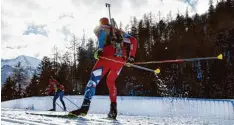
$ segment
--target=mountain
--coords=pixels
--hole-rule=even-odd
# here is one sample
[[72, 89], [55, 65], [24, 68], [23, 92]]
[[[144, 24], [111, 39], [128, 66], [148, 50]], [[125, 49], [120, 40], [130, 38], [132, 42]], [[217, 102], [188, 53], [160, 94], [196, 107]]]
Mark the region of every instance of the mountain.
[[13, 68], [12, 67], [8, 65], [3, 65], [5, 66], [1, 67], [1, 83], [4, 83], [7, 77], [8, 77], [12, 74], [13, 70]]
[[30, 67], [34, 69], [36, 69], [36, 68], [39, 64], [39, 63], [42, 61], [36, 58], [22, 55], [20, 56], [19, 56], [14, 59], [1, 59], [1, 67], [5, 66], [3, 65], [8, 65], [12, 67], [13, 67], [19, 62], [21, 62], [21, 65], [24, 67]]
[[25, 69], [25, 74], [27, 74], [27, 76], [32, 77], [34, 73], [36, 70], [37, 66], [39, 66], [39, 65], [41, 61], [42, 60], [40, 60], [36, 58], [22, 55], [20, 56], [19, 56], [13, 59], [1, 59], [1, 83], [4, 83], [7, 77], [8, 77], [12, 74], [14, 66], [19, 62], [21, 62], [21, 66]]

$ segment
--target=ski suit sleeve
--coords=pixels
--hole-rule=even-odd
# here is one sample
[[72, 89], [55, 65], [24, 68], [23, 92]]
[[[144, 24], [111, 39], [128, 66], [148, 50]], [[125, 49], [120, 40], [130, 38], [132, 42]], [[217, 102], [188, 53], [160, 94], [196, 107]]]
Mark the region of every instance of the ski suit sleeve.
[[59, 86], [60, 90], [64, 91], [64, 86], [61, 84], [59, 84]]
[[49, 87], [47, 91], [48, 94], [50, 94], [54, 89], [53, 85], [49, 85]]
[[124, 32], [123, 33], [123, 38], [128, 38], [130, 41], [130, 54], [128, 55], [135, 57], [136, 52], [137, 48], [137, 46], [138, 42], [137, 42], [136, 38], [135, 38], [132, 36]]
[[56, 80], [52, 79], [53, 80], [49, 80], [49, 90], [47, 92], [48, 94], [52, 92], [53, 91], [57, 92], [57, 88], [56, 84], [58, 83]]
[[104, 29], [101, 29], [99, 34], [98, 37], [99, 46], [97, 47], [103, 49], [104, 47], [105, 39], [106, 35], [106, 31], [105, 33]]

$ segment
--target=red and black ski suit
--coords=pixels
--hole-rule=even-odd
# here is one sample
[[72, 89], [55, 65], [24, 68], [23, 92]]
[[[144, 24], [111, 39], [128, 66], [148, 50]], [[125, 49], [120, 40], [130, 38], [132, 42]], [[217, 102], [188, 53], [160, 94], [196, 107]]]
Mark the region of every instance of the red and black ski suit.
[[[109, 36], [112, 30], [111, 26], [107, 25], [102, 25], [95, 28], [94, 32], [98, 39], [99, 43], [99, 44], [98, 48], [103, 50], [101, 56], [104, 57], [114, 60], [125, 62], [126, 62], [129, 56], [134, 57], [135, 57], [137, 46], [137, 41], [135, 38], [128, 34], [124, 32], [114, 28], [114, 32], [119, 31], [122, 37], [123, 38], [121, 42], [117, 43], [118, 42], [113, 42]], [[91, 100], [95, 93], [96, 86], [97, 86], [99, 82], [106, 73], [108, 73], [106, 80], [107, 85], [109, 90], [109, 94], [111, 102], [116, 102], [117, 92], [115, 84], [116, 79], [120, 73], [123, 66], [123, 64], [100, 58], [98, 59], [96, 63], [92, 70], [90, 79], [86, 87], [85, 93], [84, 95], [86, 100]], [[129, 46], [129, 50], [125, 47]]]
[[55, 92], [55, 94], [53, 100], [53, 110], [57, 109], [56, 108], [56, 101], [58, 98], [59, 96], [60, 98], [60, 100], [62, 104], [65, 111], [66, 111], [66, 107], [64, 101], [63, 102], [64, 90], [64, 86], [57, 81], [58, 80], [53, 79], [49, 79], [49, 88], [46, 89], [46, 93], [49, 94], [53, 91]]

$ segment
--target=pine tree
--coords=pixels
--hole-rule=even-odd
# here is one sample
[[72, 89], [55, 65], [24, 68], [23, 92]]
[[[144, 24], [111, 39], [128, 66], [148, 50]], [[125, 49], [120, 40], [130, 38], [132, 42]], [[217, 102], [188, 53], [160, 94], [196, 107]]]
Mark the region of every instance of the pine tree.
[[27, 97], [36, 96], [40, 95], [39, 82], [40, 84], [39, 80], [39, 76], [38, 78], [37, 74], [34, 74], [29, 85], [28, 87], [27, 85], [26, 91], [26, 95]]
[[3, 85], [1, 91], [1, 101], [3, 101], [15, 99], [17, 98], [17, 97], [16, 82], [10, 77], [9, 76], [6, 80], [6, 81]]
[[24, 95], [24, 90], [27, 85], [26, 81], [25, 81], [28, 77], [26, 74], [25, 69], [22, 67], [20, 62], [18, 62], [13, 69], [13, 73], [12, 77], [16, 83], [17, 89], [18, 93], [17, 91], [17, 96], [18, 98], [22, 98]]
[[45, 90], [48, 85], [48, 81], [51, 76], [55, 76], [55, 72], [52, 67], [53, 67], [52, 64], [52, 63], [49, 58], [45, 56], [45, 58], [44, 56], [40, 64], [37, 69], [39, 72], [40, 70], [40, 74], [37, 75], [40, 75], [38, 89], [40, 97], [42, 95], [44, 95]]

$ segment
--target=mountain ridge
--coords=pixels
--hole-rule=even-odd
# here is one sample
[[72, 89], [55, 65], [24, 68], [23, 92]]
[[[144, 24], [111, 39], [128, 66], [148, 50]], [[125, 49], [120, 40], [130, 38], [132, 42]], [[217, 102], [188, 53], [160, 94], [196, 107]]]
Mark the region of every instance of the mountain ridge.
[[9, 66], [13, 67], [19, 62], [21, 62], [21, 65], [24, 67], [28, 67], [32, 66], [30, 67], [35, 68], [40, 64], [41, 60], [33, 57], [22, 55], [19, 56], [15, 58], [9, 59], [1, 59], [1, 67], [3, 67], [5, 65], [11, 65]]
[[41, 61], [42, 60], [33, 57], [22, 55], [20, 55], [15, 58], [9, 59], [1, 59], [1, 84], [3, 84], [8, 77], [13, 73], [13, 69], [18, 62], [21, 62], [21, 66], [25, 69], [26, 74], [28, 74], [30, 78], [31, 77], [32, 77], [34, 73], [39, 65]]

